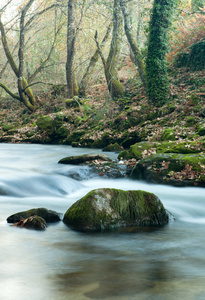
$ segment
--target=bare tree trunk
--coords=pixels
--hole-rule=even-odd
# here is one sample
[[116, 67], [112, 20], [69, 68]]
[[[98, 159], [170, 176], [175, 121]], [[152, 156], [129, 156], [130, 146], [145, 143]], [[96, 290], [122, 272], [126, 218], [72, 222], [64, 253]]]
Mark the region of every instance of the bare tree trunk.
[[[24, 33], [25, 35], [24, 21], [26, 14], [28, 10], [34, 1], [35, 0], [30, 0], [23, 10], [21, 14], [20, 27], [20, 33], [19, 54], [18, 52], [19, 60], [19, 69], [17, 66], [15, 62], [11, 52], [9, 48], [7, 40], [6, 35], [2, 21], [0, 20], [0, 28], [2, 39], [3, 48], [9, 63], [14, 73], [18, 79], [19, 100], [24, 103], [24, 105], [32, 111], [36, 110], [35, 109], [35, 102], [33, 94], [31, 89], [29, 88], [26, 89], [26, 93], [25, 90], [26, 86], [28, 85], [26, 80], [23, 76], [24, 64], [24, 39], [25, 41]], [[10, 94], [13, 98], [18, 99], [18, 97], [13, 97], [13, 93], [6, 87], [1, 83], [1, 87], [9, 94]]]
[[19, 64], [18, 83], [18, 87], [19, 93], [21, 100], [31, 111], [35, 111], [35, 106], [34, 108], [35, 102], [34, 97], [31, 89], [30, 88], [26, 89], [26, 93], [25, 90], [24, 90], [28, 84], [26, 80], [23, 76], [24, 66], [24, 60], [25, 40], [25, 17], [27, 12], [31, 6], [33, 4], [34, 0], [30, 0], [23, 10], [22, 10], [20, 22], [20, 36], [19, 51], [18, 55], [19, 59]]
[[68, 96], [72, 98], [74, 95], [78, 94], [78, 89], [76, 80], [74, 72], [74, 67], [75, 47], [76, 34], [75, 19], [75, 12], [76, 0], [69, 0], [68, 3], [68, 13], [67, 34], [67, 53], [66, 72], [66, 76], [68, 92]]
[[145, 69], [145, 65], [143, 61], [141, 53], [136, 41], [132, 32], [131, 27], [129, 16], [129, 13], [127, 7], [127, 1], [125, 0], [120, 0], [120, 4], [124, 18], [124, 27], [127, 38], [131, 48], [134, 55], [134, 61], [137, 67], [138, 67], [138, 71], [143, 85], [146, 91], [146, 80]]
[[[89, 83], [90, 78], [94, 70], [96, 64], [99, 58], [100, 54], [99, 50], [97, 49], [94, 54], [91, 58], [90, 62], [84, 75], [81, 81], [80, 86], [79, 93], [81, 96], [85, 96], [86, 95], [86, 91]], [[101, 50], [105, 45], [109, 36], [111, 29], [111, 23], [108, 27], [107, 31], [100, 45], [99, 46]]]
[[122, 86], [118, 78], [117, 70], [118, 60], [120, 52], [122, 37], [123, 19], [120, 7], [120, 1], [118, 0], [114, 0], [113, 15], [113, 32], [111, 44], [109, 54], [106, 62], [105, 69], [105, 74], [108, 86], [108, 88], [113, 99], [114, 98], [118, 98], [124, 95], [123, 87]]

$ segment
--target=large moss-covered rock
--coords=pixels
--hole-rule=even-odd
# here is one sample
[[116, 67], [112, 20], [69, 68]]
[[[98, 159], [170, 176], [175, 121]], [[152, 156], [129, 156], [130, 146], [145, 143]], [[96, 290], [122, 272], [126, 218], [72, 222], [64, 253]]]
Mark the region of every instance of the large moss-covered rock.
[[184, 52], [178, 54], [175, 60], [175, 63], [176, 67], [187, 67], [191, 69], [189, 70], [195, 71], [199, 70], [203, 70], [205, 67], [205, 39], [202, 39], [202, 40], [193, 45], [187, 49], [185, 53], [182, 53]]
[[205, 155], [201, 153], [202, 154], [177, 154], [172, 153], [168, 154], [158, 154], [147, 157], [139, 161], [132, 171], [131, 176], [132, 179], [141, 179], [146, 180], [150, 182], [157, 183], [163, 183], [176, 185], [180, 186], [184, 186], [188, 185], [192, 186], [194, 185], [205, 186], [205, 182], [204, 178], [205, 172], [204, 168], [205, 164]]
[[7, 220], [8, 223], [13, 223], [18, 222], [22, 219], [26, 219], [32, 216], [36, 215], [44, 219], [47, 223], [56, 222], [61, 221], [60, 214], [52, 210], [49, 210], [45, 208], [36, 208], [25, 211], [19, 212], [8, 217]]
[[103, 188], [105, 189], [97, 189], [90, 192], [71, 206], [64, 215], [63, 222], [69, 226], [76, 230], [89, 232], [90, 231], [97, 231], [108, 230], [121, 227], [130, 226], [159, 226], [167, 224], [169, 220], [168, 215], [163, 205], [157, 196], [151, 193], [139, 190], [137, 191], [126, 191], [115, 189]]
[[92, 161], [98, 159], [106, 161], [112, 161], [109, 157], [104, 154], [92, 153], [90, 154], [88, 154], [76, 156], [72, 156], [61, 159], [58, 163], [65, 164], [72, 164], [76, 165], [85, 163], [89, 161]]
[[54, 133], [54, 128], [52, 120], [50, 116], [42, 116], [44, 117], [40, 117], [37, 121], [36, 123], [40, 130], [45, 131], [49, 134], [49, 135]]
[[55, 135], [55, 138], [57, 138], [59, 133], [59, 138], [61, 138], [62, 136], [62, 131], [63, 129], [63, 137], [65, 137], [66, 137], [68, 133], [67, 131], [65, 135], [65, 128], [58, 130], [63, 127], [62, 126], [64, 122], [65, 118], [65, 116], [61, 115], [57, 115], [51, 118], [50, 116], [45, 116], [38, 118], [37, 122], [36, 123], [38, 127], [41, 131], [45, 131], [49, 136], [51, 136]]

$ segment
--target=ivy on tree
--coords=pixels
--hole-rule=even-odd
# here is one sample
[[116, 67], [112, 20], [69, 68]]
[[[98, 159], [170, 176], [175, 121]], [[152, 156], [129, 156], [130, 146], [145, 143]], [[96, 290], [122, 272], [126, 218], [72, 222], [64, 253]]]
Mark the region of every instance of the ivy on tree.
[[148, 96], [150, 103], [159, 106], [163, 105], [168, 100], [169, 96], [169, 81], [167, 71], [167, 66], [166, 55], [168, 51], [168, 34], [169, 28], [171, 24], [171, 19], [174, 6], [174, 0], [155, 0], [153, 6], [152, 15], [151, 15], [149, 36], [148, 43], [148, 52], [146, 62], [147, 91]]

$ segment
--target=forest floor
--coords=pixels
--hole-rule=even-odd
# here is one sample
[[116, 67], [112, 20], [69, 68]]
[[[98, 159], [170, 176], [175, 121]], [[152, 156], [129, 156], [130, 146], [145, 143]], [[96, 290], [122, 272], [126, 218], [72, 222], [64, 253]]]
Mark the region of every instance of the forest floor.
[[[202, 137], [198, 134], [200, 127], [205, 127], [205, 71], [189, 72], [184, 68], [173, 70], [170, 74], [170, 84], [171, 96], [167, 103], [161, 107], [155, 107], [147, 102], [147, 98], [143, 89], [140, 85], [139, 79], [123, 79], [123, 83], [125, 90], [125, 99], [120, 99], [116, 101], [111, 100], [105, 82], [100, 83], [90, 87], [86, 98], [75, 98], [74, 102], [68, 105], [66, 103], [66, 98], [62, 95], [56, 95], [52, 90], [45, 92], [38, 92], [36, 98], [38, 107], [35, 113], [30, 113], [19, 101], [8, 98], [4, 98], [0, 99], [0, 142], [23, 142], [60, 143], [71, 144], [71, 140], [56, 134], [49, 134], [48, 131], [40, 129], [37, 125], [37, 120], [43, 116], [49, 116], [54, 120], [56, 116], [63, 115], [66, 121], [62, 124], [67, 130], [67, 134], [72, 138], [73, 145], [103, 148], [107, 144], [100, 142], [106, 134], [110, 143], [117, 141], [122, 147], [127, 148], [136, 141], [159, 141], [164, 130], [168, 128], [173, 128], [175, 135], [175, 140], [180, 141], [184, 139], [196, 140]], [[80, 136], [75, 132], [81, 132]]]

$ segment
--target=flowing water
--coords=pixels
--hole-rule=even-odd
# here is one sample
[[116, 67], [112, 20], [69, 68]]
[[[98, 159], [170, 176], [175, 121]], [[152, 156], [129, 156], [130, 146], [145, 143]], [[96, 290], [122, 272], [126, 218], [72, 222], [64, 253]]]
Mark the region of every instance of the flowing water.
[[[89, 173], [87, 169], [81, 167], [57, 164], [58, 160], [66, 156], [95, 152], [93, 149], [78, 149], [67, 146], [59, 146], [11, 144], [0, 144], [0, 194], [7, 193], [0, 196], [0, 300], [72, 300], [100, 299], [109, 300], [115, 299], [124, 300], [171, 300], [176, 299], [205, 300], [205, 189], [199, 188], [180, 188], [158, 185], [151, 185], [143, 182], [124, 179], [89, 178]], [[91, 190], [99, 187], [107, 187], [120, 188], [125, 190], [140, 189], [155, 193], [161, 200], [166, 208], [174, 215], [176, 219], [163, 228], [152, 230], [143, 229], [137, 232], [117, 232], [93, 234], [78, 233], [70, 229], [61, 222], [53, 225], [49, 225], [46, 231], [42, 232], [13, 227], [6, 222], [6, 218], [11, 214], [31, 208], [44, 207], [63, 213], [77, 200]], [[73, 179], [69, 176], [75, 171], [79, 173], [83, 180], [79, 181]], [[113, 159], [116, 154], [111, 154]]]

